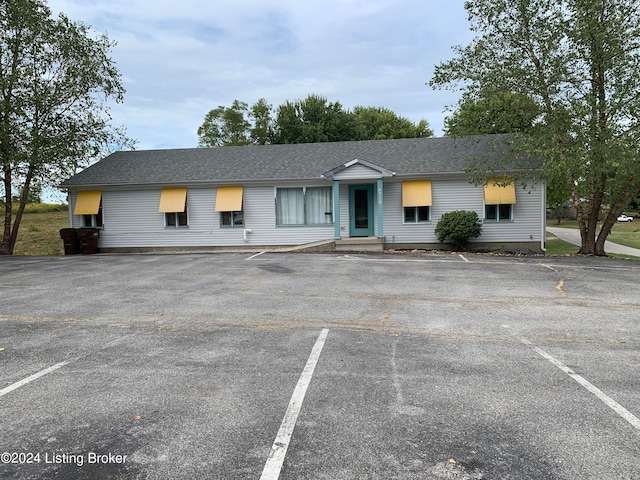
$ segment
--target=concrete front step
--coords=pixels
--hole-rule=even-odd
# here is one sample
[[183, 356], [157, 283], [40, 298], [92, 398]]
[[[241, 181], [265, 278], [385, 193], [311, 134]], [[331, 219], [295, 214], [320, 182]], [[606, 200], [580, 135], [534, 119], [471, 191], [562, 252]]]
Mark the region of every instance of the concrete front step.
[[355, 237], [351, 238], [347, 238], [335, 241], [335, 251], [342, 252], [382, 252], [384, 249], [384, 241], [382, 238], [372, 237]]

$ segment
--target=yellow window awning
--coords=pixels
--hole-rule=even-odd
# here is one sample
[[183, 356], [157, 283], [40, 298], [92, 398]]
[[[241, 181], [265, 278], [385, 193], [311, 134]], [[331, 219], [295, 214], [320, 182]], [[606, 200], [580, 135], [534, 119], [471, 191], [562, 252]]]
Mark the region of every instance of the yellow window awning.
[[242, 210], [243, 196], [243, 186], [222, 186], [217, 188], [215, 211], [220, 212], [227, 212], [240, 211]]
[[102, 191], [98, 190], [93, 190], [89, 191], [79, 191], [77, 197], [74, 211], [74, 215], [94, 215], [98, 214], [101, 200]]
[[505, 179], [501, 179], [492, 179], [487, 182], [484, 187], [484, 197], [486, 205], [503, 204], [515, 204], [516, 202], [515, 184], [513, 180]]
[[186, 188], [163, 188], [161, 194], [159, 209], [159, 213], [183, 212], [185, 211], [187, 190]]
[[402, 201], [403, 207], [413, 207], [432, 206], [432, 197], [431, 180], [418, 180], [416, 181], [404, 181], [402, 184]]

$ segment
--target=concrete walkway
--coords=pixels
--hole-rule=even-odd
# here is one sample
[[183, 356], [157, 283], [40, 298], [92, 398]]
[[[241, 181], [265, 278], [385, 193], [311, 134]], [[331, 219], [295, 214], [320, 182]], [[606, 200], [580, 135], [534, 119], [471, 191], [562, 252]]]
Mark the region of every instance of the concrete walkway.
[[[562, 240], [577, 246], [581, 245], [580, 233], [578, 229], [553, 227], [547, 226], [546, 230]], [[609, 241], [605, 241], [605, 252], [608, 253], [622, 254], [640, 257], [640, 249], [633, 248], [617, 244]]]

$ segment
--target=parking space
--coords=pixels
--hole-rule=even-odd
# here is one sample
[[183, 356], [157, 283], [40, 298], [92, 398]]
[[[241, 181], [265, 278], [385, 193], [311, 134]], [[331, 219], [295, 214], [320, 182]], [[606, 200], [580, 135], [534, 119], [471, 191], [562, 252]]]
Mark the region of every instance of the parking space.
[[[605, 259], [549, 259], [530, 257], [403, 255], [265, 254], [255, 257], [248, 254], [188, 255], [150, 255], [0, 259], [4, 300], [0, 304], [0, 435], [0, 477], [9, 478], [261, 478], [288, 407], [298, 401], [299, 413], [290, 433], [284, 461], [273, 478], [534, 478], [634, 478], [640, 458], [640, 429], [540, 353], [540, 349], [590, 383], [637, 420], [640, 408], [636, 392], [640, 386], [639, 302], [620, 293], [636, 286], [640, 271], [636, 263]], [[322, 329], [329, 330], [302, 399], [292, 399]]]

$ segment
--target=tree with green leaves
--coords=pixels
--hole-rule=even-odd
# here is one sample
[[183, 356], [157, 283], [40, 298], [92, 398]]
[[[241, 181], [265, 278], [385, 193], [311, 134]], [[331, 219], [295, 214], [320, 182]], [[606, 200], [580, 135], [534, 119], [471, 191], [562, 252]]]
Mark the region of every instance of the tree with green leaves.
[[[111, 127], [107, 100], [122, 102], [124, 93], [121, 77], [110, 55], [113, 44], [106, 35], [95, 36], [86, 25], [72, 21], [62, 14], [55, 19], [43, 0], [0, 0], [0, 152], [2, 192], [4, 196], [4, 227], [0, 241], [0, 254], [12, 254], [26, 203], [29, 199], [31, 187], [55, 185], [114, 146], [133, 146], [122, 129]], [[21, 192], [16, 210], [12, 192]]]
[[272, 106], [263, 97], [250, 107], [246, 102], [235, 99], [230, 107], [220, 106], [210, 111], [206, 115], [202, 125], [198, 129], [199, 147], [242, 146], [255, 144], [260, 145], [270, 143], [273, 127]]
[[468, 93], [464, 94], [452, 114], [445, 118], [444, 134], [452, 137], [471, 135], [515, 133], [523, 133], [530, 132], [533, 128], [536, 120], [540, 114], [540, 109], [536, 101], [529, 96], [508, 91], [496, 92], [482, 92], [480, 97], [475, 97]]
[[432, 137], [434, 133], [429, 127], [428, 122], [424, 119], [415, 124], [406, 118], [399, 116], [389, 109], [382, 107], [372, 107], [356, 106], [352, 113], [355, 119], [356, 137], [357, 140], [369, 140], [407, 138]]
[[470, 45], [455, 47], [455, 58], [437, 65], [430, 83], [435, 88], [461, 88], [474, 98], [486, 90], [515, 92], [533, 98], [540, 109], [540, 116], [533, 131], [515, 135], [516, 147], [528, 156], [541, 158], [549, 184], [562, 181], [570, 192], [572, 203], [576, 210], [582, 241], [579, 253], [605, 255], [604, 244], [619, 214], [640, 192], [640, 17], [640, 0], [469, 0], [465, 4], [471, 26], [476, 36]]
[[198, 128], [199, 147], [239, 146], [252, 144], [249, 132], [251, 125], [247, 118], [249, 110], [248, 104], [235, 99], [230, 107], [220, 106], [208, 112], [205, 117], [203, 124]]
[[203, 123], [198, 129], [199, 147], [207, 147], [324, 142], [382, 139], [427, 137], [434, 135], [426, 120], [421, 120], [416, 124], [386, 108], [356, 106], [353, 111], [345, 110], [339, 102], [329, 102], [325, 97], [312, 94], [302, 100], [286, 101], [278, 107], [275, 113], [271, 105], [263, 98], [249, 108], [247, 103], [235, 100], [230, 107], [220, 106], [207, 114]]
[[279, 144], [302, 143], [347, 141], [355, 138], [355, 124], [351, 115], [345, 111], [339, 102], [329, 102], [325, 97], [313, 94], [304, 99], [293, 102], [287, 101], [278, 108], [274, 126], [273, 143]]
[[250, 131], [250, 136], [254, 144], [261, 145], [268, 144], [273, 134], [273, 120], [272, 116], [273, 110], [272, 105], [267, 103], [266, 99], [262, 98], [251, 107], [249, 116], [253, 122]]

